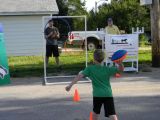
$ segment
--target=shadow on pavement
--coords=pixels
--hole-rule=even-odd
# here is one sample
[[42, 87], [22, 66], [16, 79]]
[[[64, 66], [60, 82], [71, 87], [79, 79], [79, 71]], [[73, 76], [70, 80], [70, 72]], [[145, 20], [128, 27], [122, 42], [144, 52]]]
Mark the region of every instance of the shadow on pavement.
[[[54, 94], [53, 96], [39, 99], [34, 99], [36, 98], [30, 99], [20, 99], [15, 97], [9, 98], [1, 98], [0, 101], [0, 120], [89, 120], [89, 114], [92, 110], [92, 98], [84, 97], [82, 97], [81, 101], [77, 103], [73, 103], [72, 98], [54, 98]], [[117, 113], [119, 117], [119, 120], [158, 120], [160, 117], [159, 110], [160, 112], [160, 96], [145, 96], [141, 97], [116, 97], [115, 100], [116, 107]], [[103, 110], [100, 112], [102, 112], [101, 117], [100, 115], [101, 120], [106, 120], [103, 116]]]

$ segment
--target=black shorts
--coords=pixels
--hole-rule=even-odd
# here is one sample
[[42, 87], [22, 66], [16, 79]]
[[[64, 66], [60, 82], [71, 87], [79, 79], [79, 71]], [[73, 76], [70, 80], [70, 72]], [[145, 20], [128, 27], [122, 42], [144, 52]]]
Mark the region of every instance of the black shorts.
[[103, 104], [104, 106], [105, 117], [109, 117], [111, 115], [116, 115], [114, 104], [114, 100], [113, 97], [93, 97], [93, 109], [94, 113], [99, 114], [100, 114], [101, 108]]
[[58, 45], [46, 45], [46, 55], [47, 57], [51, 57], [53, 54], [54, 57], [58, 57], [59, 56]]

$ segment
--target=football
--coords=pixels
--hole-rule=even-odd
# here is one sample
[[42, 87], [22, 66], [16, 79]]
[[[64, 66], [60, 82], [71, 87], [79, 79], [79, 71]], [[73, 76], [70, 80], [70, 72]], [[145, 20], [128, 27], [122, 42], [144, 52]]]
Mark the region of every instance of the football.
[[114, 52], [111, 58], [112, 61], [116, 63], [117, 61], [121, 60], [122, 61], [126, 58], [127, 54], [127, 51], [125, 50], [119, 50], [115, 52]]

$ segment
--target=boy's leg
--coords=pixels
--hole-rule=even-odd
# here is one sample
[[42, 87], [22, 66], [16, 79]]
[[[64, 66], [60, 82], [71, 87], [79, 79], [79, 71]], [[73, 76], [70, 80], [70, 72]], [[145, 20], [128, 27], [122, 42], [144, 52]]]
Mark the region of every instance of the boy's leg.
[[113, 97], [108, 97], [104, 98], [104, 105], [105, 117], [109, 117], [110, 119], [111, 120], [118, 120], [116, 114], [114, 105], [114, 101]]
[[98, 120], [98, 116], [99, 116], [102, 104], [102, 98], [100, 97], [93, 97], [93, 120]]
[[93, 117], [92, 115], [93, 119], [94, 120], [98, 120], [98, 116], [100, 116], [94, 112], [93, 113]]
[[118, 120], [117, 115], [110, 115], [109, 118], [111, 120]]

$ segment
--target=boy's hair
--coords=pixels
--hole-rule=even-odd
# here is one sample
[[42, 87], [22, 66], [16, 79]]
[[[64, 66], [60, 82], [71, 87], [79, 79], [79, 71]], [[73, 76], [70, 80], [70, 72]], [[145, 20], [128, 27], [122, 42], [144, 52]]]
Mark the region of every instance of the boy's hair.
[[104, 60], [105, 56], [104, 52], [100, 49], [98, 49], [94, 51], [94, 60], [95, 60], [100, 63]]

